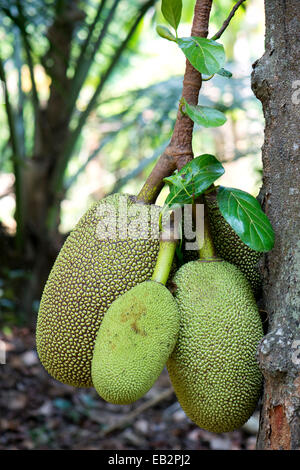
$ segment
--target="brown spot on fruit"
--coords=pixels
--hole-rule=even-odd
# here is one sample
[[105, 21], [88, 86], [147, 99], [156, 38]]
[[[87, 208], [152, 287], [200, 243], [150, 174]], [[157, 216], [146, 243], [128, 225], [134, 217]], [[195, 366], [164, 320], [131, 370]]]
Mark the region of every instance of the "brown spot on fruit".
[[136, 322], [136, 321], [131, 324], [132, 331], [133, 330], [136, 334], [140, 334], [142, 336], [146, 336], [146, 332], [138, 327], [137, 323]]
[[124, 323], [128, 320], [129, 316], [129, 314], [127, 311], [125, 314], [125, 312], [121, 314], [121, 316], [120, 320], [123, 324]]

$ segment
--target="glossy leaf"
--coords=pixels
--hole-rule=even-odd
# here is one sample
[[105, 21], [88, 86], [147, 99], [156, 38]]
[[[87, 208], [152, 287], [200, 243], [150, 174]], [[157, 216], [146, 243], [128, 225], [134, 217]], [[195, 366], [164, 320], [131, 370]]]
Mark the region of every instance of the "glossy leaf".
[[210, 39], [191, 36], [187, 38], [178, 38], [177, 43], [191, 64], [201, 73], [207, 75], [211, 75], [219, 71], [225, 63], [225, 54], [223, 45]]
[[217, 179], [224, 173], [224, 169], [221, 163], [212, 155], [204, 154], [195, 158], [184, 166], [180, 171], [169, 177], [164, 178], [164, 180], [169, 186], [170, 192], [164, 203], [170, 206], [177, 204], [193, 203], [194, 198], [198, 197]]
[[198, 106], [188, 104], [184, 99], [185, 110], [186, 114], [196, 123], [205, 127], [217, 127], [221, 126], [225, 123], [227, 119], [225, 115], [220, 111], [213, 108], [202, 106], [196, 105]]
[[182, 10], [182, 0], [162, 0], [161, 10], [164, 17], [169, 24], [177, 31], [178, 26], [180, 21]]
[[239, 236], [244, 243], [254, 250], [261, 252], [265, 252], [271, 250], [274, 244], [274, 231], [268, 218], [262, 210], [258, 201], [250, 194], [238, 189], [230, 188], [220, 187], [217, 196], [218, 205], [221, 213], [228, 223]]

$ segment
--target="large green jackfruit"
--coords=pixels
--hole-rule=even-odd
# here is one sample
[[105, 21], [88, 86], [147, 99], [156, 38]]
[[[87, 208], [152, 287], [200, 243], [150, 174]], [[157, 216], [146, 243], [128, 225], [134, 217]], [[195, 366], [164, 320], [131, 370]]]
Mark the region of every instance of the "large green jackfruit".
[[[56, 260], [44, 289], [38, 315], [36, 337], [38, 355], [45, 369], [56, 379], [67, 384], [80, 387], [92, 387], [91, 372], [91, 363], [95, 338], [105, 313], [115, 299], [139, 283], [151, 278], [159, 249], [159, 240], [154, 238], [152, 231], [157, 225], [160, 207], [137, 204], [133, 196], [114, 194], [94, 204], [80, 220], [65, 242]], [[136, 210], [144, 212], [143, 226], [137, 226]], [[111, 238], [103, 238], [103, 232], [110, 234]], [[119, 230], [115, 230], [117, 223], [119, 221]], [[129, 234], [125, 234], [128, 228]]]
[[106, 313], [97, 335], [92, 362], [92, 374], [93, 384], [99, 395], [107, 401], [116, 404], [126, 404], [131, 403], [139, 399], [150, 389], [161, 373], [175, 345], [178, 335], [180, 319], [177, 303], [170, 292], [163, 284], [149, 280], [136, 286], [114, 301]]
[[254, 250], [242, 242], [242, 241], [236, 233], [223, 217], [218, 207], [216, 199], [212, 196], [207, 196], [206, 198], [212, 239], [218, 256], [239, 268], [248, 280], [250, 283], [255, 296], [258, 296], [261, 288], [261, 276], [258, 267], [258, 263], [262, 254]]
[[200, 427], [213, 432], [227, 432], [238, 428], [246, 422], [255, 410], [260, 393], [262, 377], [256, 358], [258, 344], [263, 336], [262, 324], [252, 291], [249, 283], [242, 273], [236, 267], [225, 261], [210, 261], [200, 260], [185, 264], [176, 273], [173, 281], [177, 289], [175, 293], [181, 316], [181, 320], [178, 341], [167, 363], [168, 372], [178, 400], [186, 414]]

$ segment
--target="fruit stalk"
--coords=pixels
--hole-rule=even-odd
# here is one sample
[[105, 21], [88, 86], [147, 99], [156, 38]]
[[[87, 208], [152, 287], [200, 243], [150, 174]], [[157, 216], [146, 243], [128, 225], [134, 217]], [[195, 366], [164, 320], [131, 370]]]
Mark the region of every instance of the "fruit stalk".
[[174, 225], [173, 214], [171, 216], [170, 224], [169, 228], [163, 227], [160, 236], [160, 246], [158, 255], [156, 263], [151, 280], [162, 284], [166, 285], [172, 265], [175, 253], [177, 242], [177, 236], [174, 229]]
[[212, 259], [216, 259], [216, 253], [211, 234], [208, 213], [206, 205], [204, 203], [204, 223], [203, 240], [198, 239], [198, 234], [196, 234], [197, 239], [199, 244], [199, 253], [200, 259], [204, 259], [207, 260]]
[[[183, 115], [178, 107], [177, 116], [171, 141], [159, 159], [143, 186], [138, 196], [138, 200], [148, 203], [154, 203], [163, 186], [163, 178], [171, 175], [176, 168], [180, 169], [193, 158], [192, 143], [192, 136], [194, 123], [187, 115]], [[198, 105], [198, 97], [202, 82], [201, 74], [186, 60], [186, 66], [183, 83], [182, 98], [185, 98], [187, 102], [194, 105]], [[195, 5], [191, 36], [207, 37], [209, 20], [212, 4], [212, 0], [197, 0]]]
[[[208, 260], [217, 259], [217, 256], [212, 237], [211, 232], [209, 219], [208, 210], [203, 197], [200, 197], [196, 202], [204, 205], [203, 223], [201, 224], [199, 230], [196, 224], [196, 239], [198, 244], [199, 250], [199, 255], [200, 259], [204, 260]], [[194, 213], [193, 216], [194, 219]]]

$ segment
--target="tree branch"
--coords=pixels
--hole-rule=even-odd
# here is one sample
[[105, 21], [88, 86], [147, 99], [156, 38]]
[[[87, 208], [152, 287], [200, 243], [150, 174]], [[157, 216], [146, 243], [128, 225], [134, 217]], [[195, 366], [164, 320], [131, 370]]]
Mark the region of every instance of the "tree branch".
[[215, 40], [219, 39], [228, 26], [235, 13], [239, 7], [245, 0], [239, 0], [232, 9], [228, 17], [224, 22], [222, 26], [218, 32], [210, 39]]
[[[169, 176], [176, 168], [180, 169], [193, 158], [192, 143], [192, 138], [194, 123], [187, 115], [183, 115], [179, 108], [171, 141], [147, 179], [138, 196], [139, 200], [150, 203], [154, 203], [163, 185], [163, 178]], [[202, 82], [201, 74], [186, 60], [186, 68], [183, 83], [182, 97], [184, 97], [189, 104], [198, 105], [198, 100], [199, 92]], [[191, 32], [191, 36], [207, 37], [209, 18], [212, 5], [212, 0], [197, 0], [195, 6], [193, 23]]]

